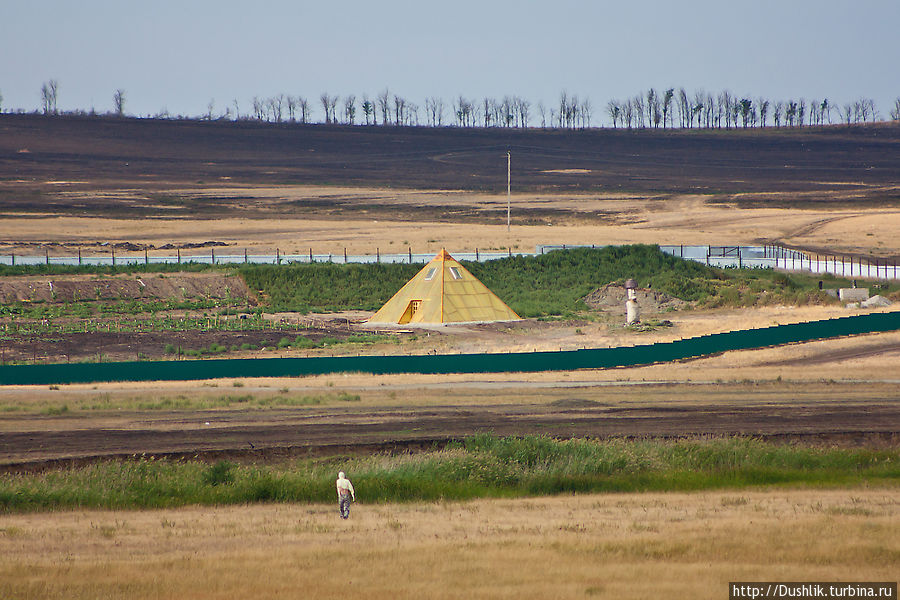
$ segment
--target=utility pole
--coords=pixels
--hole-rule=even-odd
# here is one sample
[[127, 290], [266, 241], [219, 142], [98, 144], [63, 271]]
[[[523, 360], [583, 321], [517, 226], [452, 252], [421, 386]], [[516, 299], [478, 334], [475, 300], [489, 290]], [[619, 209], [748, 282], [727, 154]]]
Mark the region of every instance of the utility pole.
[[507, 153], [507, 220], [507, 232], [510, 232], [510, 182], [511, 166], [511, 153], [509, 150]]

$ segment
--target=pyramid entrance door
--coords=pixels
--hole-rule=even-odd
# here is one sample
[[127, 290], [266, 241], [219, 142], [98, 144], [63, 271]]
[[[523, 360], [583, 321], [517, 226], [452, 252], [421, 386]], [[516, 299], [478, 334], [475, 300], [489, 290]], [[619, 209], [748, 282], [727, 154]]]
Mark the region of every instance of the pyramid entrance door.
[[408, 305], [406, 309], [400, 319], [398, 323], [401, 324], [405, 324], [411, 322], [419, 311], [421, 307], [422, 300], [411, 300]]

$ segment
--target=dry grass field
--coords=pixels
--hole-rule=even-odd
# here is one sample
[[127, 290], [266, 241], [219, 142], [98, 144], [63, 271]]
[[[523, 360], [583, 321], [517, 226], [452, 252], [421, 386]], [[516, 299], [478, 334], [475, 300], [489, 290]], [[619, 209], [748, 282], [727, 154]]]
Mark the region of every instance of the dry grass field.
[[335, 506], [286, 504], [129, 512], [79, 511], [40, 515], [5, 516], [0, 523], [0, 597], [20, 600], [141, 599], [347, 598], [385, 599], [404, 598], [725, 598], [729, 581], [895, 581], [900, 553], [900, 500], [896, 488], [847, 490], [780, 489], [693, 493], [582, 495], [550, 498], [399, 505], [369, 505], [363, 489], [348, 521], [339, 520]]
[[[338, 188], [315, 186], [243, 186], [195, 190], [173, 187], [164, 193], [189, 205], [227, 197], [234, 206], [215, 218], [189, 213], [169, 216], [166, 210], [147, 217], [103, 217], [104, 213], [79, 216], [77, 210], [13, 212], [0, 213], [0, 254], [42, 254], [47, 247], [52, 255], [72, 255], [79, 246], [85, 254], [107, 251], [97, 244], [127, 242], [152, 249], [168, 244], [181, 245], [218, 241], [228, 245], [215, 250], [217, 254], [274, 254], [277, 247], [283, 254], [343, 254], [406, 253], [436, 253], [442, 248], [463, 251], [508, 249], [532, 253], [538, 244], [699, 244], [726, 245], [775, 243], [829, 253], [863, 254], [885, 257], [900, 256], [900, 209], [893, 203], [881, 207], [857, 206], [850, 200], [836, 205], [805, 205], [800, 208], [743, 206], [734, 201], [714, 196], [587, 193], [582, 192], [544, 193], [517, 192], [512, 199], [512, 227], [508, 234], [505, 225], [506, 196], [481, 192], [399, 189]], [[46, 194], [58, 194], [74, 206], [89, 206], [92, 198], [109, 193], [91, 189], [69, 191], [63, 184], [45, 183]], [[139, 189], [116, 193], [116, 201], [128, 206], [148, 201]], [[172, 249], [155, 253], [172, 256]], [[503, 224], [495, 215], [503, 212]]]

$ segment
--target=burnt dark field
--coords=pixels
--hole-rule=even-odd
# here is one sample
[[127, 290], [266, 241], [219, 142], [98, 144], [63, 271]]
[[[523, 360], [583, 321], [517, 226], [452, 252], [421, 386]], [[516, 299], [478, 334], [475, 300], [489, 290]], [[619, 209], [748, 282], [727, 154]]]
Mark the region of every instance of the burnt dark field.
[[[895, 205], [900, 199], [900, 125], [882, 124], [860, 127], [835, 126], [757, 130], [567, 130], [340, 126], [69, 117], [0, 114], [0, 205], [7, 214], [34, 210], [36, 201], [47, 211], [78, 214], [85, 208], [67, 204], [66, 194], [53, 194], [33, 186], [51, 181], [71, 181], [70, 189], [161, 189], [175, 185], [187, 186], [309, 184], [396, 188], [495, 191], [505, 188], [506, 150], [512, 151], [516, 190], [539, 192], [618, 192], [648, 194], [703, 194], [744, 206], [790, 206], [802, 204]], [[118, 206], [114, 198], [89, 208], [141, 212], [140, 206]], [[158, 203], [179, 203], [177, 198], [159, 197]]]

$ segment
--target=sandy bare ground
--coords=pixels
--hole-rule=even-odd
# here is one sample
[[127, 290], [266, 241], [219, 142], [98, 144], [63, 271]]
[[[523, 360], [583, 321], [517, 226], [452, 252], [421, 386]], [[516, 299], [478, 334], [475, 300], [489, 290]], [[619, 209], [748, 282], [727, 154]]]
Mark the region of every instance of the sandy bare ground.
[[363, 488], [347, 522], [339, 519], [336, 506], [283, 504], [142, 511], [90, 511], [4, 516], [0, 529], [0, 597], [79, 600], [109, 596], [142, 599], [346, 598], [348, 588], [359, 598], [650, 598], [665, 597], [719, 599], [727, 597], [730, 581], [895, 581], [900, 544], [896, 531], [900, 508], [896, 487], [836, 490], [753, 490], [693, 493], [580, 495], [550, 498], [394, 505], [367, 505]]
[[[42, 215], [37, 207], [32, 214], [0, 217], [0, 253], [41, 254], [43, 244], [69, 245], [69, 254], [79, 245], [86, 252], [108, 252], [94, 245], [99, 242], [127, 242], [154, 247], [211, 241], [225, 242], [228, 248], [216, 248], [218, 254], [273, 253], [304, 254], [311, 248], [315, 254], [363, 254], [412, 252], [429, 253], [441, 250], [511, 249], [532, 252], [537, 244], [701, 244], [724, 245], [778, 243], [801, 248], [819, 249], [823, 253], [852, 253], [900, 256], [900, 210], [893, 208], [854, 209], [850, 205], [834, 208], [741, 208], [729, 203], [709, 203], [706, 196], [630, 196], [611, 194], [515, 194], [513, 200], [511, 232], [495, 218], [498, 211], [505, 213], [506, 196], [470, 192], [366, 189], [305, 186], [216, 188], [199, 191], [174, 189], [165, 192], [175, 196], [190, 194], [195, 199], [226, 196], [240, 198], [241, 207], [215, 218], [168, 217], [162, 207], [156, 218], [142, 219]], [[145, 201], [138, 191], [116, 193], [133, 196], [133, 202]], [[320, 206], [340, 202], [340, 208], [328, 211]], [[52, 247], [51, 254], [66, 254], [62, 249]], [[454, 221], [453, 210], [465, 215]], [[440, 219], [430, 216], [441, 210]]]

